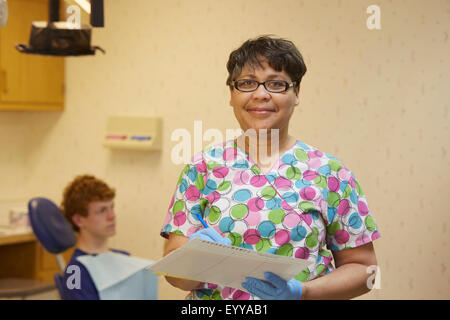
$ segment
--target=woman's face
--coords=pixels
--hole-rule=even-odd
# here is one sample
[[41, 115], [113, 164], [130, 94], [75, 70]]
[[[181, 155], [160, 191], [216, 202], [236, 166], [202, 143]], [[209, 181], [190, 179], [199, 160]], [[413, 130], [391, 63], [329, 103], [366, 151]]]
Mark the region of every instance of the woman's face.
[[[287, 91], [280, 93], [267, 92], [263, 85], [260, 85], [255, 92], [242, 92], [230, 87], [231, 98], [229, 104], [233, 107], [235, 116], [241, 128], [244, 132], [249, 129], [254, 129], [258, 132], [259, 129], [268, 129], [280, 129], [280, 136], [283, 132], [287, 133], [289, 121], [293, 112], [294, 108], [299, 102], [298, 96], [299, 88], [290, 87]], [[262, 82], [269, 80], [284, 80], [290, 83], [293, 81], [285, 71], [279, 72], [275, 71], [265, 60], [262, 63], [263, 68], [258, 66], [254, 69], [245, 64], [241, 74], [234, 80], [249, 79], [253, 79]]]

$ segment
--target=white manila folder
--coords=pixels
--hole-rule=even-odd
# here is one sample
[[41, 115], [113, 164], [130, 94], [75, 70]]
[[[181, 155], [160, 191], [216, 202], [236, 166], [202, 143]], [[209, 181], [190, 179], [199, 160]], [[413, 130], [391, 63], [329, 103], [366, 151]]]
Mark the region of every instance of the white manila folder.
[[295, 276], [304, 269], [313, 263], [312, 261], [267, 253], [260, 252], [234, 246], [225, 245], [198, 239], [193, 239], [183, 246], [173, 251], [166, 256], [156, 262], [147, 268], [157, 273], [168, 276], [217, 284], [246, 291], [241, 285], [247, 276], [264, 279], [264, 272], [270, 271], [276, 274], [282, 278], [288, 280]]

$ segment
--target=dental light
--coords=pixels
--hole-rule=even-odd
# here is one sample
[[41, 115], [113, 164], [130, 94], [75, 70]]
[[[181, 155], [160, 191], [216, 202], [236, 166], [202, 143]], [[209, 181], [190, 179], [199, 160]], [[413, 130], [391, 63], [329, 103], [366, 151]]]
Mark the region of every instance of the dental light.
[[[59, 21], [60, 0], [49, 0], [49, 17], [48, 21], [36, 21], [32, 22], [29, 44], [18, 44], [14, 47], [21, 53], [54, 56], [72, 56], [95, 55], [96, 50], [100, 50], [101, 52], [106, 53], [103, 49], [97, 46], [91, 46], [91, 27], [104, 27], [104, 19], [103, 0], [91, 0], [90, 3], [86, 0], [74, 0], [79, 6], [71, 6], [74, 11], [74, 17], [73, 21]], [[80, 23], [80, 7], [90, 15], [90, 25]]]

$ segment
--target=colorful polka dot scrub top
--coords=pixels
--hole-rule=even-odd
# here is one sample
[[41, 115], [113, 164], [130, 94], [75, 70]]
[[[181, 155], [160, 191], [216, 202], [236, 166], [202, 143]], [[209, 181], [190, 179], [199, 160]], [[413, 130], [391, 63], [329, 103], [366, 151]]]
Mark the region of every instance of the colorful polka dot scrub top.
[[[190, 163], [186, 165], [180, 176], [160, 234], [167, 238], [169, 232], [188, 237], [203, 227], [195, 215], [199, 213], [210, 227], [214, 228], [232, 241], [232, 245], [259, 251], [309, 260], [315, 263], [299, 272], [295, 279], [305, 282], [334, 271], [331, 250], [340, 250], [357, 247], [372, 241], [380, 237], [376, 223], [368, 207], [365, 195], [353, 173], [337, 158], [299, 141], [283, 154], [268, 173], [264, 175], [243, 150], [237, 147], [234, 139], [208, 148], [194, 156]], [[187, 299], [258, 299], [248, 293], [237, 289], [205, 283], [203, 287], [190, 292]]]

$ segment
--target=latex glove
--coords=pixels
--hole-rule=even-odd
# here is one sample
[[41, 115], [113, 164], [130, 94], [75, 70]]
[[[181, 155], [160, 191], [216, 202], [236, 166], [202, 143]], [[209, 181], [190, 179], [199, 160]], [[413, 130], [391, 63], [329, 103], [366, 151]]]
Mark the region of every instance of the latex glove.
[[189, 237], [189, 241], [196, 238], [212, 242], [214, 242], [227, 245], [231, 245], [231, 241], [229, 238], [223, 237], [213, 228], [206, 228], [198, 231], [193, 234]]
[[267, 281], [251, 277], [246, 277], [246, 281], [242, 283], [242, 287], [252, 294], [264, 300], [300, 300], [302, 293], [302, 283], [294, 278], [287, 281], [281, 278], [277, 275], [271, 272], [265, 272], [264, 276]]

